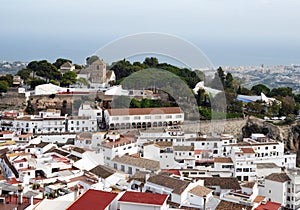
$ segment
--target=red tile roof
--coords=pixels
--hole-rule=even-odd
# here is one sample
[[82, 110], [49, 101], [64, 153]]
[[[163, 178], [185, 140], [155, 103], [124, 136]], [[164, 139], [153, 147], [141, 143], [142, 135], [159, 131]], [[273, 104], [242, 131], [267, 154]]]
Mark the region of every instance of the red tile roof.
[[197, 155], [203, 153], [212, 152], [212, 150], [194, 150], [194, 154]]
[[229, 157], [216, 157], [215, 159], [214, 157], [214, 162], [219, 163], [233, 163], [232, 159]]
[[116, 109], [108, 109], [109, 114], [110, 116], [129, 115], [140, 115], [159, 114], [176, 114], [183, 113], [180, 107], [162, 107], [158, 108], [134, 108]]
[[119, 202], [123, 202], [138, 203], [144, 204], [159, 205], [163, 205], [166, 200], [168, 196], [167, 194], [162, 194], [144, 193], [140, 192], [126, 191], [123, 195], [119, 200]]
[[7, 134], [13, 134], [15, 132], [11, 131], [1, 131], [0, 134], [6, 135]]
[[17, 178], [13, 178], [10, 180], [6, 182], [9, 184], [13, 184], [11, 185], [23, 183], [17, 180], [15, 179]]
[[253, 202], [258, 203], [263, 202], [261, 201], [265, 200], [265, 196], [256, 196], [256, 197]]
[[115, 193], [113, 193], [101, 191], [89, 189], [88, 191], [87, 191], [80, 197], [67, 208], [67, 210], [74, 210], [91, 209], [104, 210], [107, 206], [111, 204], [112, 201], [116, 198], [117, 194]]
[[24, 159], [16, 160], [12, 161], [15, 163], [18, 163], [27, 162], [27, 159], [23, 158]]
[[264, 178], [267, 180], [276, 181], [274, 182], [279, 182], [283, 183], [291, 180], [287, 174], [285, 173], [273, 173]]
[[168, 172], [175, 175], [180, 176], [181, 176], [180, 171], [177, 169], [167, 169], [162, 171], [167, 172]]
[[280, 209], [281, 205], [282, 204], [278, 203], [269, 201], [265, 204], [261, 204], [256, 208], [254, 209], [257, 210], [276, 210]]
[[241, 148], [242, 152], [246, 154], [255, 154], [255, 151], [251, 148]]

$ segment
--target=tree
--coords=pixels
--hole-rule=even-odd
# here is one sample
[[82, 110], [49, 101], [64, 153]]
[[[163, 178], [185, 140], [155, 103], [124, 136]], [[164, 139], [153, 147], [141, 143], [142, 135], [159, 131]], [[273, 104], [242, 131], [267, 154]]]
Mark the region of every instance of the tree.
[[292, 88], [288, 87], [280, 87], [278, 88], [273, 88], [269, 94], [269, 95], [273, 97], [278, 96], [276, 97], [280, 96], [284, 97], [289, 96], [293, 97], [294, 96], [292, 92]]
[[74, 64], [75, 65], [75, 69], [82, 69], [82, 65]]
[[60, 85], [64, 87], [68, 87], [73, 84], [75, 84], [77, 80], [76, 79], [77, 76], [75, 72], [71, 71], [69, 71], [65, 73], [62, 77], [60, 81]]
[[25, 112], [30, 115], [33, 115], [35, 111], [32, 105], [30, 100], [28, 100], [27, 103], [27, 105], [25, 109]]
[[250, 91], [248, 88], [239, 86], [238, 91], [237, 89], [237, 94], [246, 95], [252, 95], [251, 89]]
[[6, 74], [5, 76], [1, 76], [0, 79], [0, 81], [4, 81], [8, 83], [7, 84], [10, 88], [13, 84], [13, 76], [10, 74]]
[[150, 67], [157, 67], [158, 63], [159, 65], [158, 59], [154, 57], [149, 57], [151, 58], [147, 57], [147, 59], [146, 57], [143, 63], [147, 66]]
[[281, 105], [281, 109], [280, 107], [279, 114], [282, 116], [286, 116], [290, 114], [294, 114], [295, 104], [294, 98], [290, 96], [286, 96], [281, 99], [282, 104]]
[[84, 86], [88, 86], [89, 83], [88, 82], [85, 78], [79, 77], [81, 78], [77, 79], [77, 85], [78, 83], [81, 88], [84, 84]]
[[32, 72], [33, 70], [33, 76], [34, 78], [35, 74], [37, 71], [39, 67], [39, 62], [37, 61], [32, 61], [27, 65], [27, 69], [31, 70]]
[[276, 115], [276, 117], [279, 113], [280, 108], [280, 104], [275, 101], [268, 107], [268, 111], [267, 109], [269, 115], [273, 116]]
[[37, 86], [42, 84], [46, 84], [46, 81], [41, 79], [35, 79], [31, 81], [30, 84], [31, 89], [33, 89]]
[[32, 71], [29, 69], [25, 68], [20, 70], [17, 72], [17, 75], [21, 77], [22, 79], [26, 81], [27, 80], [30, 78], [30, 75]]
[[0, 93], [7, 92], [8, 88], [8, 83], [5, 81], [0, 81]]
[[67, 62], [73, 63], [71, 62], [73, 61], [66, 59], [62, 58], [58, 58], [53, 64], [58, 70], [61, 66], [62, 65]]
[[233, 77], [231, 73], [227, 73], [226, 75], [225, 82], [225, 88], [228, 89], [233, 89], [233, 81], [234, 81]]
[[200, 88], [197, 92], [196, 98], [198, 106], [202, 106], [206, 104], [206, 100], [205, 102], [206, 96], [205, 98], [206, 94], [205, 90]]
[[59, 86], [58, 82], [54, 80], [50, 80], [49, 83], [51, 83], [51, 84]]
[[262, 84], [260, 84], [253, 86], [251, 89], [252, 93], [256, 95], [260, 95], [262, 93], [266, 94], [264, 95], [269, 95], [270, 91], [270, 89], [266, 86]]
[[100, 59], [98, 56], [94, 55], [90, 57], [88, 57], [86, 59], [86, 64], [89, 65], [90, 65], [97, 60], [101, 60]]
[[54, 80], [58, 80], [61, 78], [61, 74], [54, 65], [45, 60], [41, 60], [43, 61], [33, 61], [28, 64], [27, 68], [32, 71], [38, 76], [45, 78], [48, 81], [53, 79]]

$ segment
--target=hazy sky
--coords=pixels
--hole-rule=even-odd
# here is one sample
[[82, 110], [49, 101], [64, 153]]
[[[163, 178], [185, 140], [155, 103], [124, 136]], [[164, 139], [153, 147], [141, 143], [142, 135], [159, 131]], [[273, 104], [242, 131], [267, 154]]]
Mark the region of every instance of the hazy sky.
[[195, 44], [206, 54], [215, 65], [232, 65], [283, 64], [300, 63], [300, 0], [185, 0], [112, 0], [108, 1], [96, 0], [0, 0], [0, 60], [12, 61], [16, 60], [27, 61], [39, 59], [47, 59], [51, 61], [58, 57], [67, 57], [78, 63], [84, 63], [85, 58], [107, 43], [126, 35], [147, 32], [160, 32], [179, 36]]

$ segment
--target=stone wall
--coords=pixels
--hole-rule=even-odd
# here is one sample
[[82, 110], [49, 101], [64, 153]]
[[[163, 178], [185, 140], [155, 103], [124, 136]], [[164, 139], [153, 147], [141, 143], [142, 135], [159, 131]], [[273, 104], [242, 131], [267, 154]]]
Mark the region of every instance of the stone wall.
[[183, 127], [185, 132], [199, 132], [205, 134], [214, 134], [227, 133], [232, 134], [237, 138], [241, 139], [242, 137], [242, 128], [246, 125], [247, 121], [247, 119], [241, 119], [238, 119], [216, 120], [195, 122], [189, 121], [185, 122]]

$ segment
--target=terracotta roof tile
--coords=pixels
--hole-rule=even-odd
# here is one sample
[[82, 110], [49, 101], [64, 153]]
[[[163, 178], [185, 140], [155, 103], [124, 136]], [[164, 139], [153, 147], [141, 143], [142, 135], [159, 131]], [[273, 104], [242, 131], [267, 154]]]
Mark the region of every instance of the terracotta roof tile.
[[126, 191], [123, 195], [119, 200], [119, 202], [123, 202], [138, 203], [145, 204], [158, 205], [160, 206], [164, 204], [168, 196], [169, 195], [163, 194], [157, 194], [141, 192]]
[[203, 186], [197, 185], [199, 186], [197, 186], [193, 188], [189, 191], [190, 193], [196, 195], [200, 197], [203, 197], [207, 195], [213, 191], [213, 190], [210, 189]]
[[214, 158], [214, 162], [221, 163], [233, 163], [232, 159], [229, 157], [216, 157], [218, 158]]
[[202, 177], [204, 178], [199, 178], [203, 180], [204, 180], [204, 186], [208, 187], [215, 186], [220, 186], [221, 189], [241, 189], [239, 184], [237, 178], [233, 177]]
[[181, 180], [176, 179], [168, 176], [162, 175], [156, 175], [151, 177], [146, 181], [149, 182], [162, 186], [172, 189], [173, 189], [173, 193], [180, 195], [187, 187], [189, 184], [189, 182]]
[[253, 188], [255, 184], [255, 182], [248, 182], [246, 183], [240, 186], [247, 188]]
[[116, 198], [117, 194], [115, 193], [113, 193], [101, 191], [89, 189], [88, 191], [87, 191], [80, 197], [67, 208], [67, 210], [73, 210], [92, 209], [106, 209], [108, 205], [110, 205], [112, 201]]
[[241, 148], [242, 152], [246, 154], [255, 154], [255, 151], [251, 148]]
[[269, 201], [265, 204], [261, 204], [256, 208], [254, 209], [257, 210], [276, 210], [281, 209], [281, 205], [280, 203], [272, 202]]
[[264, 179], [271, 180], [276, 182], [280, 182], [283, 183], [287, 181], [290, 181], [291, 180], [287, 174], [285, 173], [273, 173], [269, 175]]
[[131, 115], [140, 115], [159, 114], [174, 114], [179, 113], [177, 114], [183, 113], [180, 107], [162, 107], [160, 108], [141, 108], [115, 109], [108, 109], [108, 112], [110, 116]]
[[218, 205], [215, 210], [242, 210], [242, 209], [246, 210], [250, 210], [253, 208], [250, 206], [248, 206], [240, 204], [230, 202], [222, 200], [221, 201]]
[[127, 155], [125, 155], [121, 157], [116, 157], [113, 159], [112, 160], [113, 162], [117, 162], [126, 164], [134, 166], [141, 168], [145, 168], [147, 170], [156, 171], [160, 170], [160, 165], [159, 161], [151, 160], [152, 159], [140, 158], [134, 157]]
[[174, 151], [194, 151], [194, 147], [192, 146], [173, 146]]
[[104, 179], [112, 175], [116, 172], [116, 170], [110, 167], [102, 165], [99, 165], [90, 170], [90, 172], [98, 176], [99, 177], [104, 178]]
[[258, 203], [263, 202], [261, 201], [265, 200], [265, 196], [256, 196], [256, 197], [253, 202]]

